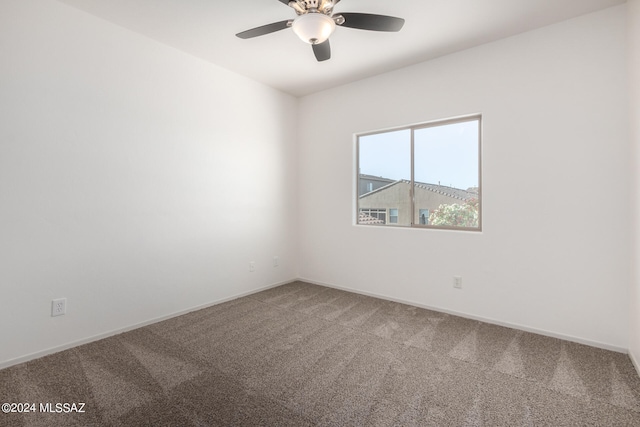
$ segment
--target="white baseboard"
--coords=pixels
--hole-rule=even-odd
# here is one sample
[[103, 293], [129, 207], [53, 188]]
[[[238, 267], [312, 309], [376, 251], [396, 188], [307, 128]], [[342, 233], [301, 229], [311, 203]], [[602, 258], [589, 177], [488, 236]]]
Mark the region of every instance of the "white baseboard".
[[183, 310], [135, 324], [103, 333], [47, 349], [9, 360], [0, 362], [0, 370], [52, 354], [85, 344], [133, 330], [142, 327], [206, 308], [236, 299], [256, 293], [272, 288], [296, 281], [298, 279], [292, 279], [285, 281], [265, 286], [257, 289], [234, 295]]
[[[599, 342], [554, 332], [539, 329], [517, 324], [484, 317], [433, 306], [430, 306], [415, 302], [401, 299], [382, 294], [378, 294], [341, 286], [316, 281], [304, 278], [300, 278], [297, 280], [309, 283], [364, 295], [418, 307], [470, 319], [524, 331], [541, 335], [573, 342], [620, 353], [629, 354], [628, 349], [621, 347]], [[639, 365], [634, 361], [636, 368], [640, 374]]]
[[633, 353], [634, 352], [629, 351], [628, 353], [632, 363], [634, 366], [639, 376], [640, 376], [640, 364]]

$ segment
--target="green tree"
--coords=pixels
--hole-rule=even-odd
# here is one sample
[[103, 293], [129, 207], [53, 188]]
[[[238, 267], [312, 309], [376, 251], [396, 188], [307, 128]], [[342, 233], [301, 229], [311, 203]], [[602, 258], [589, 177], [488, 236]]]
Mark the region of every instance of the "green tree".
[[478, 213], [479, 203], [478, 199], [470, 199], [461, 204], [443, 204], [437, 209], [429, 214], [429, 224], [435, 226], [462, 227], [469, 227], [478, 228]]

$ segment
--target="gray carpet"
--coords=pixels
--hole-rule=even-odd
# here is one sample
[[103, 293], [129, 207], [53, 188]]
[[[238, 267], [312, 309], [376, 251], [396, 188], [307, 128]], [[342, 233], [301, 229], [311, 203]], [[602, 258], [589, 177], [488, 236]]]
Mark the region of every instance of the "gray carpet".
[[[640, 379], [626, 355], [324, 287], [295, 282], [0, 371], [0, 402], [33, 402], [38, 406], [36, 413], [0, 414], [0, 426], [236, 426], [414, 426], [640, 426]], [[85, 403], [84, 413], [40, 413], [39, 403]]]

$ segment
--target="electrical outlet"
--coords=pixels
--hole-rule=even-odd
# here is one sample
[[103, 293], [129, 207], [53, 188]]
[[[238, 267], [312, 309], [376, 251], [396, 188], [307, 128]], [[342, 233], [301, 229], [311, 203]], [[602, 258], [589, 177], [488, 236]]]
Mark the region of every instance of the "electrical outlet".
[[463, 288], [462, 287], [462, 277], [460, 276], [454, 276], [454, 280], [453, 284], [454, 288], [459, 289]]
[[252, 261], [250, 262], [249, 263], [249, 272], [254, 272], [255, 270], [255, 263], [256, 262]]
[[279, 258], [278, 256], [274, 256], [273, 261], [273, 267], [278, 267], [279, 265]]
[[59, 316], [66, 314], [66, 302], [67, 302], [66, 298], [59, 298], [61, 299], [56, 299], [52, 300], [51, 311], [51, 315], [52, 317]]

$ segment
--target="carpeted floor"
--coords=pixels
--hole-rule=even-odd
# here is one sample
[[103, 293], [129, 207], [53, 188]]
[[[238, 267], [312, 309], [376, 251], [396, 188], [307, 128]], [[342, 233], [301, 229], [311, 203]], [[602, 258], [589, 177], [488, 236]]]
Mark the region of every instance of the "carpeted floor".
[[[0, 414], [0, 426], [237, 426], [519, 426], [640, 426], [640, 379], [626, 355], [324, 287], [295, 282], [0, 371], [0, 402], [35, 403], [37, 412]], [[84, 403], [83, 413], [55, 413], [57, 403]], [[52, 403], [47, 412], [41, 412], [40, 403]]]

